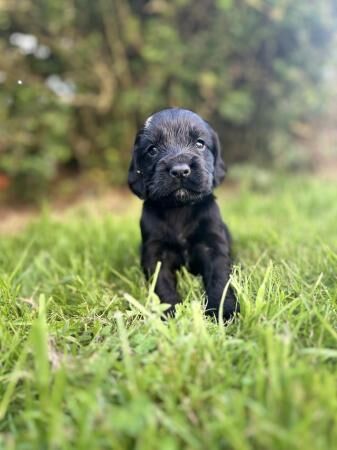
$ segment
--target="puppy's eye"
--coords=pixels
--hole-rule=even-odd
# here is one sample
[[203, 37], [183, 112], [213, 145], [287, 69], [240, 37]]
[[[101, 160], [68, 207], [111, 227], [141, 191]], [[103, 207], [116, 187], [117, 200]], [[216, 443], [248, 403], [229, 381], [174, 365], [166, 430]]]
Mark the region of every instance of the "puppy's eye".
[[150, 146], [147, 151], [147, 154], [151, 156], [152, 157], [156, 156], [158, 152], [158, 148], [154, 146]]
[[203, 150], [205, 147], [205, 142], [203, 141], [204, 140], [198, 139], [196, 143], [196, 147], [200, 150]]

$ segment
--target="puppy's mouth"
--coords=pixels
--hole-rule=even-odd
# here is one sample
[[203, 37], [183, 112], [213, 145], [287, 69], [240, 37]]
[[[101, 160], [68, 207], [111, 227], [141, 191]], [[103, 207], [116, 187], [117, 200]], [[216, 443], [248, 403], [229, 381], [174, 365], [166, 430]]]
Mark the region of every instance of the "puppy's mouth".
[[194, 174], [186, 178], [173, 179], [168, 177], [167, 170], [157, 171], [154, 178], [150, 182], [148, 186], [148, 198], [155, 202], [161, 202], [166, 206], [182, 206], [197, 203], [201, 201], [212, 193], [212, 186], [209, 174], [200, 169], [196, 170]]
[[174, 197], [179, 201], [184, 202], [188, 200], [190, 196], [191, 192], [191, 191], [185, 188], [179, 188], [173, 192]]
[[167, 198], [168, 202], [171, 203], [178, 205], [182, 205], [191, 204], [197, 203], [203, 200], [207, 195], [211, 194], [211, 192], [200, 192], [189, 189], [182, 187], [180, 187], [171, 193]]

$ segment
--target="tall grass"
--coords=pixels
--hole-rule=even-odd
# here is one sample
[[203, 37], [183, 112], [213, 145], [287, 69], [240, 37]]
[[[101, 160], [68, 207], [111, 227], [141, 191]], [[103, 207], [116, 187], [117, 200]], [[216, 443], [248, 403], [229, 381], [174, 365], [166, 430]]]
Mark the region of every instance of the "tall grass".
[[109, 214], [99, 218], [74, 213], [61, 222], [44, 215], [24, 232], [14, 237], [1, 237], [0, 247], [0, 448], [17, 449], [124, 449], [135, 448], [144, 450], [205, 449], [265, 450], [276, 449], [333, 449], [337, 441], [337, 276], [337, 185], [302, 178], [276, 178], [266, 191], [252, 193], [247, 189], [219, 194], [223, 215], [233, 233], [236, 265], [232, 281], [243, 307], [240, 319], [226, 326], [214, 322], [203, 315], [204, 295], [200, 281], [183, 270], [179, 275], [179, 289], [184, 300], [175, 318], [163, 323], [160, 317], [162, 307], [153, 293], [153, 286], [145, 284], [138, 262], [139, 233], [136, 212], [120, 218]]

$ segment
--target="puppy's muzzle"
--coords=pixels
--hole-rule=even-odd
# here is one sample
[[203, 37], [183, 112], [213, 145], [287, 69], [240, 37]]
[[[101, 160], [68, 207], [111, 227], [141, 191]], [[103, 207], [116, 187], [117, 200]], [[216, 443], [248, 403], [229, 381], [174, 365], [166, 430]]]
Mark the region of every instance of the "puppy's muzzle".
[[189, 165], [185, 163], [178, 163], [174, 164], [169, 168], [169, 173], [171, 177], [176, 179], [179, 178], [187, 178], [191, 173], [191, 169]]
[[196, 169], [201, 165], [197, 157], [186, 152], [187, 153], [182, 154], [182, 153], [169, 158], [165, 157], [160, 161], [160, 169], [168, 173], [171, 178], [177, 181], [185, 179], [193, 175], [194, 169]]

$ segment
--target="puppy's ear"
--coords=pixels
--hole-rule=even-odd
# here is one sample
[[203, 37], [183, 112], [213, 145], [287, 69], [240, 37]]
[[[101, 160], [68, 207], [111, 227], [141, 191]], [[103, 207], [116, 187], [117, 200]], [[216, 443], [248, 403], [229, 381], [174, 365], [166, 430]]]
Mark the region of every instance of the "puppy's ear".
[[222, 158], [221, 144], [220, 143], [218, 135], [211, 127], [212, 137], [213, 147], [214, 165], [213, 186], [215, 187], [219, 185], [223, 180], [225, 177], [227, 170], [226, 166]]
[[143, 176], [141, 172], [137, 167], [136, 159], [135, 150], [134, 150], [128, 173], [128, 184], [132, 192], [136, 195], [141, 199], [145, 199], [145, 187], [143, 179]]

